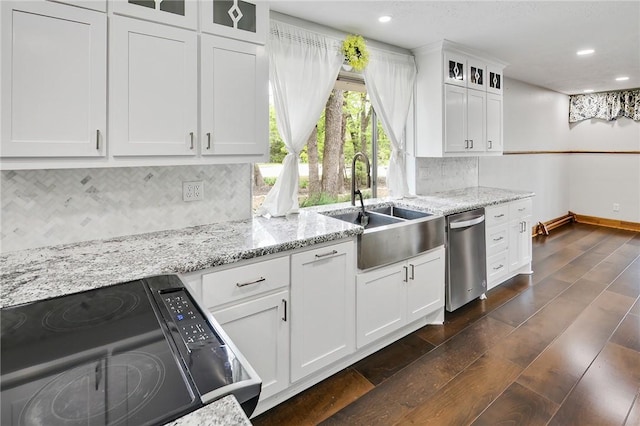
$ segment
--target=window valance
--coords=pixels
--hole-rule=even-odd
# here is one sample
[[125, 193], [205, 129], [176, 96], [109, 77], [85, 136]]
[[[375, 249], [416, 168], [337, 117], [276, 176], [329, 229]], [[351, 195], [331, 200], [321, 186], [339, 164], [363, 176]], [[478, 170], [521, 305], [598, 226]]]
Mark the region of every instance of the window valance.
[[569, 122], [572, 123], [587, 119], [596, 118], [610, 121], [622, 117], [630, 118], [635, 121], [640, 121], [640, 89], [629, 90], [614, 92], [605, 92], [589, 94], [573, 95], [570, 96], [569, 116]]

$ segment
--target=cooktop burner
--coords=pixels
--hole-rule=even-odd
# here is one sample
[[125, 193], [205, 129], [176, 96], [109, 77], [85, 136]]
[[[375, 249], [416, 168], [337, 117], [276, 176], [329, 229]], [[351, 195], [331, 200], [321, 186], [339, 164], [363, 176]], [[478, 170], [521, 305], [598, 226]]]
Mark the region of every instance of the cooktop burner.
[[120, 289], [113, 289], [109, 292], [104, 294], [97, 295], [91, 301], [83, 300], [74, 300], [56, 307], [51, 311], [45, 314], [42, 323], [45, 328], [54, 331], [65, 331], [76, 330], [94, 327], [101, 324], [118, 319], [134, 311], [140, 302], [139, 296], [133, 292], [127, 291]]
[[42, 418], [48, 419], [46, 424], [59, 425], [116, 424], [138, 412], [156, 396], [165, 378], [165, 370], [163, 361], [154, 355], [140, 352], [129, 352], [108, 357], [68, 370], [57, 376], [47, 383], [29, 399], [20, 415], [20, 424], [38, 424]]

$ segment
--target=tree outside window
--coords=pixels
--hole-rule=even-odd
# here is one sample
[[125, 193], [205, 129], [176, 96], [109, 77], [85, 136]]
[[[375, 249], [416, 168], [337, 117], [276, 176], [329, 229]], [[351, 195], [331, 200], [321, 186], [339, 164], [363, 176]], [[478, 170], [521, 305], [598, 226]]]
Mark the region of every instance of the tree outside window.
[[[365, 152], [370, 159], [373, 167], [377, 167], [376, 195], [372, 193], [372, 189], [365, 190], [367, 173], [362, 162], [356, 162], [356, 171], [357, 187], [362, 188], [365, 197], [387, 197], [386, 173], [391, 151], [391, 144], [374, 112], [366, 92], [341, 90], [337, 88], [332, 91], [314, 130], [309, 137], [300, 158], [299, 205], [303, 207], [341, 202], [350, 200], [351, 176], [351, 160], [356, 152]], [[277, 129], [274, 106], [270, 104], [270, 156], [269, 163], [254, 165], [253, 190], [253, 210], [259, 206], [274, 183], [281, 169], [286, 150]], [[377, 126], [377, 138], [373, 138], [373, 123]]]

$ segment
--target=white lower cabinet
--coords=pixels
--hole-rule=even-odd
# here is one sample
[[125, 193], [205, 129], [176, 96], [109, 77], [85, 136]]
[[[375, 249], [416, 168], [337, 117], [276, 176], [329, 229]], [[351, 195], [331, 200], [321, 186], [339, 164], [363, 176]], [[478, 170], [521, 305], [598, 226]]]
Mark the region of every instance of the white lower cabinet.
[[532, 204], [531, 199], [527, 199], [511, 203], [509, 207], [509, 215], [510, 219], [509, 232], [510, 244], [509, 255], [509, 270], [512, 271], [516, 270], [531, 262], [532, 258], [531, 226]]
[[285, 389], [289, 386], [289, 282], [289, 256], [256, 262], [208, 273], [202, 275], [202, 301], [259, 375], [263, 382], [260, 399], [263, 400]]
[[339, 360], [355, 351], [355, 288], [354, 283], [355, 271], [354, 242], [346, 242], [291, 255], [291, 381], [295, 382]]
[[429, 252], [402, 262], [357, 275], [356, 282], [357, 293], [356, 298], [356, 333], [357, 347], [360, 348], [404, 326], [409, 323], [443, 308], [444, 304], [444, 248], [440, 247]]
[[532, 261], [531, 219], [532, 209], [532, 200], [531, 198], [485, 207], [486, 227], [487, 282], [487, 289], [491, 289], [507, 279], [524, 272], [531, 272], [526, 266]]
[[287, 388], [289, 383], [289, 336], [287, 312], [289, 297], [288, 289], [274, 294], [243, 302], [221, 310], [213, 311], [213, 315], [258, 374], [262, 380], [262, 389], [260, 398], [265, 399]]

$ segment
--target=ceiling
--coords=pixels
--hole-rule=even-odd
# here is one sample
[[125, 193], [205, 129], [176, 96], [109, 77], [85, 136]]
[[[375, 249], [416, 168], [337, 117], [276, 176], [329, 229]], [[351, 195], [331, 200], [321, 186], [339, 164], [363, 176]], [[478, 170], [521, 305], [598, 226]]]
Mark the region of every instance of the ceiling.
[[[277, 0], [269, 2], [271, 10], [307, 20], [350, 33], [360, 34], [367, 38], [410, 49], [445, 39], [482, 51], [509, 64], [505, 71], [505, 76], [567, 94], [581, 93], [586, 89], [592, 89], [596, 92], [640, 87], [640, 1], [378, 1]], [[586, 56], [577, 56], [576, 51], [588, 48], [594, 49], [596, 53]], [[388, 14], [394, 18], [386, 24], [379, 23], [377, 17]], [[619, 82], [614, 79], [620, 76], [628, 76], [630, 80]]]

